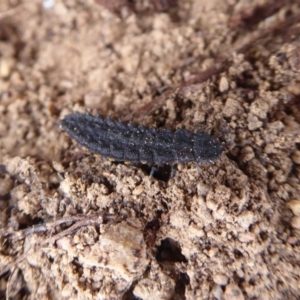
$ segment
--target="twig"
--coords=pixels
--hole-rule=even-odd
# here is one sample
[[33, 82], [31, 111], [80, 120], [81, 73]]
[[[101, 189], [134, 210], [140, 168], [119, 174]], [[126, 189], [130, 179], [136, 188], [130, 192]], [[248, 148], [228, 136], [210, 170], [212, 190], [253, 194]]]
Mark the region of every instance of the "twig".
[[232, 16], [229, 22], [230, 27], [233, 28], [248, 27], [246, 28], [252, 27], [256, 25], [260, 22], [276, 13], [282, 8], [284, 4], [287, 4], [285, 0], [278, 0], [276, 1], [270, 0], [265, 3], [261, 5], [258, 5], [254, 7], [249, 10], [243, 10], [238, 12]]
[[[103, 223], [103, 216], [99, 214], [92, 214], [94, 215], [62, 219], [57, 221], [46, 224], [44, 226], [36, 227], [23, 231], [23, 235], [27, 235], [31, 233], [39, 233], [46, 230], [50, 229], [58, 225], [65, 223], [76, 221], [76, 223], [67, 229], [46, 239], [40, 243], [34, 245], [21, 255], [14, 261], [5, 266], [0, 272], [0, 277], [10, 270], [27, 257], [30, 251], [34, 249], [36, 251], [40, 249], [47, 244], [56, 242], [57, 240], [78, 230], [79, 228], [95, 224], [99, 224]], [[78, 222], [77, 220], [80, 218], [81, 218]], [[107, 217], [104, 218], [107, 220]]]
[[103, 218], [96, 214], [89, 216], [84, 219], [77, 222], [73, 225], [67, 229], [43, 241], [39, 246], [41, 247], [49, 243], [53, 243], [59, 239], [74, 232], [80, 228], [83, 227], [95, 224], [99, 224], [103, 222]]
[[[233, 54], [231, 54], [226, 57], [217, 59], [216, 64], [212, 67], [195, 75], [192, 79], [183, 84], [176, 88], [169, 90], [165, 93], [151, 100], [151, 101], [139, 108], [134, 112], [125, 117], [125, 120], [136, 117], [141, 117], [147, 114], [151, 114], [155, 110], [161, 107], [170, 94], [171, 95], [173, 93], [178, 94], [186, 88], [191, 85], [195, 84], [199, 84], [209, 79], [211, 76], [220, 74], [225, 68]], [[263, 29], [257, 33], [251, 34], [246, 37], [246, 39], [238, 40], [236, 44], [229, 53], [239, 53], [243, 53], [252, 49], [256, 42], [268, 36], [272, 37], [276, 32], [280, 32], [295, 23], [300, 20], [300, 14], [294, 16], [289, 19], [279, 23], [270, 28]]]
[[65, 218], [51, 222], [43, 224], [36, 225], [30, 228], [23, 229], [23, 230], [19, 232], [22, 232], [23, 236], [28, 236], [26, 235], [37, 233], [41, 233], [60, 225], [67, 223], [69, 223], [80, 220], [87, 216], [83, 216], [81, 215], [79, 216]]

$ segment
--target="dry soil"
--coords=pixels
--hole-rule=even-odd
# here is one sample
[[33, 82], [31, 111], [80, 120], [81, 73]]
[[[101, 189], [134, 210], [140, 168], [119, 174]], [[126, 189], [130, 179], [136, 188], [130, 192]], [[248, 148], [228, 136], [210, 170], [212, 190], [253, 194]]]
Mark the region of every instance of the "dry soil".
[[[0, 298], [15, 299], [244, 299], [300, 299], [300, 34], [300, 1], [235, 0], [135, 1], [87, 1], [73, 0], [41, 1], [1, 0], [0, 6]], [[222, 156], [215, 164], [179, 164], [173, 178], [169, 166], [160, 166], [153, 178], [149, 177], [151, 166], [116, 163], [85, 151], [65, 134], [59, 126], [61, 118], [75, 111], [101, 115], [158, 128], [201, 130], [213, 135], [225, 146]]]

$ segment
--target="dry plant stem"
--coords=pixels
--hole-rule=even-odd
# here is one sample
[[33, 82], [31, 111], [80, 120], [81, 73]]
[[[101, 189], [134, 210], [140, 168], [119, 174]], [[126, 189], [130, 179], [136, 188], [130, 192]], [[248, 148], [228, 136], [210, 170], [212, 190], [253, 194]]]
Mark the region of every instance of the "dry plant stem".
[[86, 218], [77, 222], [73, 225], [67, 229], [43, 241], [39, 246], [40, 247], [41, 247], [49, 243], [53, 243], [59, 239], [74, 232], [80, 228], [83, 227], [95, 224], [101, 224], [103, 221], [103, 217], [96, 214], [93, 215], [89, 216]]
[[281, 9], [284, 5], [285, 0], [279, 0], [275, 1], [271, 0], [263, 4], [255, 7], [250, 10], [243, 10], [239, 12], [232, 17], [230, 21], [230, 28], [246, 27], [248, 28], [256, 25], [263, 20], [274, 14]]
[[86, 217], [86, 216], [79, 215], [74, 217], [60, 219], [53, 222], [51, 222], [43, 224], [36, 225], [32, 227], [24, 229], [24, 230], [18, 232], [22, 233], [22, 236], [26, 236], [31, 234], [44, 232], [50, 230], [51, 230], [57, 226], [67, 223], [75, 222], [82, 219]]
[[6, 299], [11, 299], [10, 297], [10, 293], [12, 289], [13, 291], [14, 285], [12, 282], [12, 279], [15, 273], [16, 272], [20, 271], [15, 268], [10, 274], [7, 282], [8, 282], [6, 290]]
[[139, 108], [135, 111], [130, 113], [123, 118], [121, 119], [125, 122], [131, 121], [132, 120], [136, 117], [142, 116], [145, 115], [150, 112], [154, 110], [153, 109], [158, 107], [161, 104], [170, 96], [173, 94], [176, 94], [177, 89], [173, 89], [167, 91], [161, 95], [154, 98], [151, 101]]
[[[67, 218], [56, 221], [51, 223], [45, 224], [42, 228], [38, 227], [34, 227], [23, 231], [23, 235], [27, 235], [31, 233], [38, 233], [49, 229], [53, 229], [56, 226], [66, 223], [70, 222], [77, 221], [76, 223], [67, 229], [46, 239], [42, 242], [33, 246], [24, 253], [17, 258], [17, 259], [6, 266], [0, 271], [0, 276], [4, 275], [7, 272], [13, 268], [19, 263], [25, 259], [28, 255], [31, 250], [37, 251], [47, 244], [56, 242], [59, 239], [65, 236], [73, 233], [79, 229], [79, 228], [91, 225], [98, 225], [103, 223], [103, 217], [99, 214], [93, 214], [93, 215], [82, 217]], [[77, 220], [81, 218], [78, 222]]]
[[268, 37], [268, 35], [271, 39], [273, 36], [277, 31], [280, 32], [285, 29], [300, 21], [300, 14], [297, 14], [289, 19], [279, 23], [279, 24], [274, 25], [273, 27], [264, 29], [257, 33], [247, 36], [247, 37], [244, 42], [237, 41], [239, 42], [236, 43], [241, 45], [236, 46], [234, 50], [237, 53], [241, 53], [252, 48], [253, 45], [259, 40], [263, 38]]
[[[134, 112], [125, 117], [124, 120], [127, 120], [143, 116], [151, 113], [155, 110], [161, 107], [168, 97], [172, 94], [178, 94], [184, 89], [191, 85], [195, 84], [199, 84], [209, 79], [211, 76], [220, 74], [224, 69], [229, 62], [232, 55], [227, 56], [229, 57], [221, 58], [217, 59], [216, 64], [210, 68], [195, 75], [192, 79], [178, 87], [170, 90], [149, 102], [138, 109]], [[300, 14], [299, 14], [292, 17], [288, 20], [280, 23], [270, 28], [265, 29], [253, 34], [248, 35], [245, 39], [237, 41], [236, 46], [234, 46], [232, 51], [227, 51], [230, 53], [243, 53], [250, 50], [260, 39], [270, 36], [271, 38], [277, 31], [281, 31], [292, 25], [300, 20]]]

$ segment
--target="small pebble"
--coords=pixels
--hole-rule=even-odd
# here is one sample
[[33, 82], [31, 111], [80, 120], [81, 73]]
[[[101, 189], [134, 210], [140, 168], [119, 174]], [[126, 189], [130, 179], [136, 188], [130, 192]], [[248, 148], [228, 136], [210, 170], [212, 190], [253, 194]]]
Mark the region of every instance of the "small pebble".
[[11, 190], [13, 188], [14, 182], [8, 174], [3, 178], [0, 178], [0, 196], [4, 196], [8, 194]]
[[99, 184], [100, 192], [102, 195], [108, 195], [109, 193], [109, 189], [106, 185], [102, 184]]
[[222, 274], [216, 274], [213, 278], [214, 282], [218, 285], [223, 285], [225, 286], [228, 282], [228, 277], [226, 275]]
[[1, 59], [0, 64], [0, 77], [3, 78], [8, 78], [10, 75], [14, 64], [14, 60], [9, 58], [5, 59]]
[[133, 195], [137, 195], [137, 196], [143, 193], [144, 189], [144, 187], [140, 185], [136, 187], [132, 192]]
[[294, 236], [290, 236], [287, 241], [288, 241], [289, 244], [293, 245], [297, 243], [298, 241], [297, 237]]
[[243, 300], [245, 299], [243, 294], [239, 287], [236, 284], [232, 283], [228, 285], [227, 285], [225, 290], [224, 297], [225, 300]]
[[294, 152], [292, 156], [292, 159], [294, 163], [299, 164], [300, 164], [300, 151], [298, 150]]
[[55, 4], [55, 0], [43, 0], [43, 4], [42, 2], [43, 8], [47, 10], [53, 8], [54, 4]]
[[58, 172], [63, 172], [65, 169], [63, 165], [59, 162], [55, 161], [53, 161], [52, 165], [54, 169]]
[[224, 300], [223, 294], [223, 290], [222, 289], [219, 285], [215, 284], [212, 290], [212, 296], [218, 300]]
[[65, 284], [61, 292], [62, 297], [70, 297], [72, 294], [72, 285], [70, 283], [66, 283], [68, 284]]
[[223, 109], [223, 113], [224, 117], [229, 118], [233, 117], [238, 113], [239, 113], [241, 106], [240, 102], [234, 99], [228, 98], [226, 101], [225, 105]]
[[228, 90], [229, 86], [229, 85], [228, 81], [226, 77], [221, 77], [219, 85], [219, 88], [220, 92], [224, 92]]
[[243, 163], [249, 162], [251, 160], [255, 157], [254, 151], [253, 151], [252, 147], [247, 145], [247, 146], [244, 147], [241, 151], [241, 159]]
[[300, 217], [296, 216], [298, 217], [293, 217], [291, 221], [291, 226], [296, 229], [300, 229]]
[[243, 243], [245, 243], [252, 242], [255, 238], [255, 234], [254, 234], [250, 232], [246, 232], [244, 233], [240, 233], [238, 236], [239, 241]]
[[257, 116], [256, 116], [251, 113], [250, 113], [247, 119], [248, 123], [248, 129], [251, 131], [253, 131], [261, 127], [262, 127], [263, 123], [263, 122], [260, 121]]
[[92, 109], [96, 109], [100, 111], [105, 111], [108, 109], [109, 103], [108, 99], [105, 98], [103, 94], [103, 93], [95, 91], [93, 92], [91, 92], [85, 95], [84, 100], [85, 107]]
[[290, 201], [286, 204], [290, 207], [290, 208], [295, 216], [300, 216], [300, 200], [298, 200], [295, 199]]
[[300, 70], [300, 48], [298, 47], [293, 49], [288, 53], [288, 60], [291, 67], [293, 71], [297, 71], [296, 72]]
[[248, 229], [251, 224], [253, 224], [254, 220], [254, 214], [252, 212], [248, 211], [243, 211], [237, 218], [237, 223], [242, 227], [246, 229]]

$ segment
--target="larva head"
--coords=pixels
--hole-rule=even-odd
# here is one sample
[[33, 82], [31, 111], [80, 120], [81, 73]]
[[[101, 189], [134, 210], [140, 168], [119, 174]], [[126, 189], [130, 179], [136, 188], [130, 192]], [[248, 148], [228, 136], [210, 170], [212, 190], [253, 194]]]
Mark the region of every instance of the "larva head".
[[196, 157], [196, 161], [199, 162], [211, 162], [215, 161], [221, 156], [222, 152], [222, 145], [213, 137], [205, 133], [202, 132], [198, 132], [194, 134], [194, 152]]

